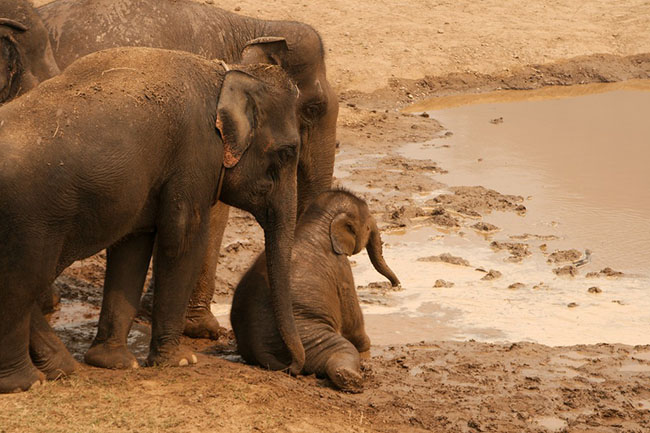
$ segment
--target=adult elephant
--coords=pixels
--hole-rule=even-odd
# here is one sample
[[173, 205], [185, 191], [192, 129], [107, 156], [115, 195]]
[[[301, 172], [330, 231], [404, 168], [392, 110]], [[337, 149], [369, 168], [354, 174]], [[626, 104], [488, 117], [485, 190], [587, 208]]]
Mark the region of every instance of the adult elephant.
[[37, 86], [39, 82], [59, 74], [59, 69], [55, 61], [49, 41], [48, 33], [32, 6], [27, 0], [0, 0], [0, 104], [4, 103]]
[[[298, 103], [301, 144], [298, 169], [298, 216], [315, 197], [331, 187], [336, 141], [336, 123], [338, 112], [337, 96], [327, 81], [323, 45], [317, 32], [306, 24], [287, 21], [266, 21], [238, 15], [209, 5], [185, 0], [58, 0], [39, 8], [38, 12], [49, 32], [55, 57], [60, 67], [64, 68], [77, 58], [102, 49], [121, 46], [145, 46], [188, 51], [209, 58], [219, 58], [231, 63], [268, 63], [280, 65], [297, 85], [300, 91]], [[218, 338], [219, 324], [210, 311], [210, 305], [215, 289], [215, 275], [220, 246], [228, 217], [228, 207], [220, 202], [211, 212], [209, 249], [197, 287], [192, 294], [184, 334], [195, 337]]]
[[[111, 367], [136, 362], [126, 347], [126, 340], [139, 300], [153, 250], [156, 285], [148, 365], [185, 365], [197, 361], [193, 354], [179, 344], [187, 303], [198, 276], [206, 250], [210, 208], [217, 199], [251, 212], [264, 230], [276, 320], [295, 361], [291, 371], [301, 371], [305, 356], [291, 312], [289, 276], [296, 212], [296, 173], [300, 141], [296, 113], [297, 90], [280, 66], [250, 65], [228, 71], [227, 65], [187, 53], [147, 48], [119, 48], [89, 55], [71, 65], [64, 73], [0, 108], [0, 293], [0, 393], [27, 389], [43, 379], [43, 372], [52, 378], [72, 371], [74, 362], [36, 307], [36, 298], [69, 264], [107, 248], [107, 266], [104, 297], [97, 338], [85, 357], [91, 364]], [[107, 333], [119, 337], [120, 341], [103, 341]]]

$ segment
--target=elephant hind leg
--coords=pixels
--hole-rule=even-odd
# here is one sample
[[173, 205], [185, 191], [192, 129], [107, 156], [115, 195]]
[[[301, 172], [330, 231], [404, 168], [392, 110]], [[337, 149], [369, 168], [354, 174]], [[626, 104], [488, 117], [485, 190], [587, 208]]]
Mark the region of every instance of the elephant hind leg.
[[304, 369], [306, 373], [314, 373], [320, 376], [326, 376], [333, 382], [335, 386], [343, 391], [356, 393], [363, 391], [363, 378], [361, 373], [359, 353], [353, 344], [329, 327], [324, 327], [318, 332], [312, 332], [308, 338], [303, 338], [303, 342], [306, 352], [306, 361]]
[[55, 380], [70, 374], [76, 369], [77, 363], [47, 322], [43, 315], [39, 306], [35, 306], [32, 310], [30, 326], [30, 344], [29, 348], [31, 360], [38, 369], [45, 375], [48, 380]]
[[356, 353], [345, 351], [336, 352], [331, 355], [326, 364], [325, 369], [328, 377], [337, 387], [343, 391], [357, 393], [363, 391], [363, 377], [360, 371], [360, 366], [359, 353], [355, 351]]

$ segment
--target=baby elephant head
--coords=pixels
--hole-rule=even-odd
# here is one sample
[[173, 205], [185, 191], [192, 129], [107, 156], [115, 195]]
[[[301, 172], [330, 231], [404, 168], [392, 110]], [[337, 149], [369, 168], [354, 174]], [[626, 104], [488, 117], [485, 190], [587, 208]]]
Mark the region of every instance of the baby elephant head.
[[330, 223], [330, 237], [333, 251], [337, 254], [343, 254], [350, 256], [359, 253], [362, 249], [366, 248], [371, 261], [376, 270], [388, 279], [394, 287], [401, 283], [391, 269], [387, 266], [382, 253], [382, 242], [377, 224], [366, 203], [348, 191], [338, 190], [331, 193], [336, 204], [336, 212]]

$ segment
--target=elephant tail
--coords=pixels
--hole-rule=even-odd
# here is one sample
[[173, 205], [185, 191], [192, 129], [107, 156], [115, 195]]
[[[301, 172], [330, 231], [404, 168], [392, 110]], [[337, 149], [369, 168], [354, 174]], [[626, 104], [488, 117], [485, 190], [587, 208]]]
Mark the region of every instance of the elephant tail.
[[400, 286], [400, 281], [394, 273], [388, 266], [386, 263], [382, 253], [382, 243], [378, 227], [374, 218], [371, 224], [371, 232], [368, 243], [366, 247], [368, 254], [373, 265], [376, 270], [390, 281], [392, 286], [396, 287]]

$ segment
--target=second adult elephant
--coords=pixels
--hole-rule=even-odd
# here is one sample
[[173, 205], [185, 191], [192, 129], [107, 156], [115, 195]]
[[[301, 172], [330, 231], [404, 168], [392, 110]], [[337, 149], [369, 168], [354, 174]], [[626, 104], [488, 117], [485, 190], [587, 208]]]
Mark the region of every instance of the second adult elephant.
[[[298, 216], [315, 197], [331, 187], [336, 141], [337, 97], [327, 81], [323, 45], [317, 32], [310, 26], [298, 22], [260, 20], [236, 14], [205, 4], [187, 0], [57, 0], [37, 9], [49, 31], [55, 58], [62, 69], [79, 57], [98, 50], [122, 46], [145, 46], [187, 51], [209, 58], [220, 58], [229, 63], [270, 63], [282, 66], [299, 88], [298, 110], [301, 145], [298, 166]], [[214, 277], [222, 238], [228, 216], [228, 207], [220, 203], [212, 210], [209, 237], [210, 246], [198, 285], [192, 296], [188, 310], [185, 332], [189, 336], [218, 338], [219, 325], [209, 308], [215, 288]]]

